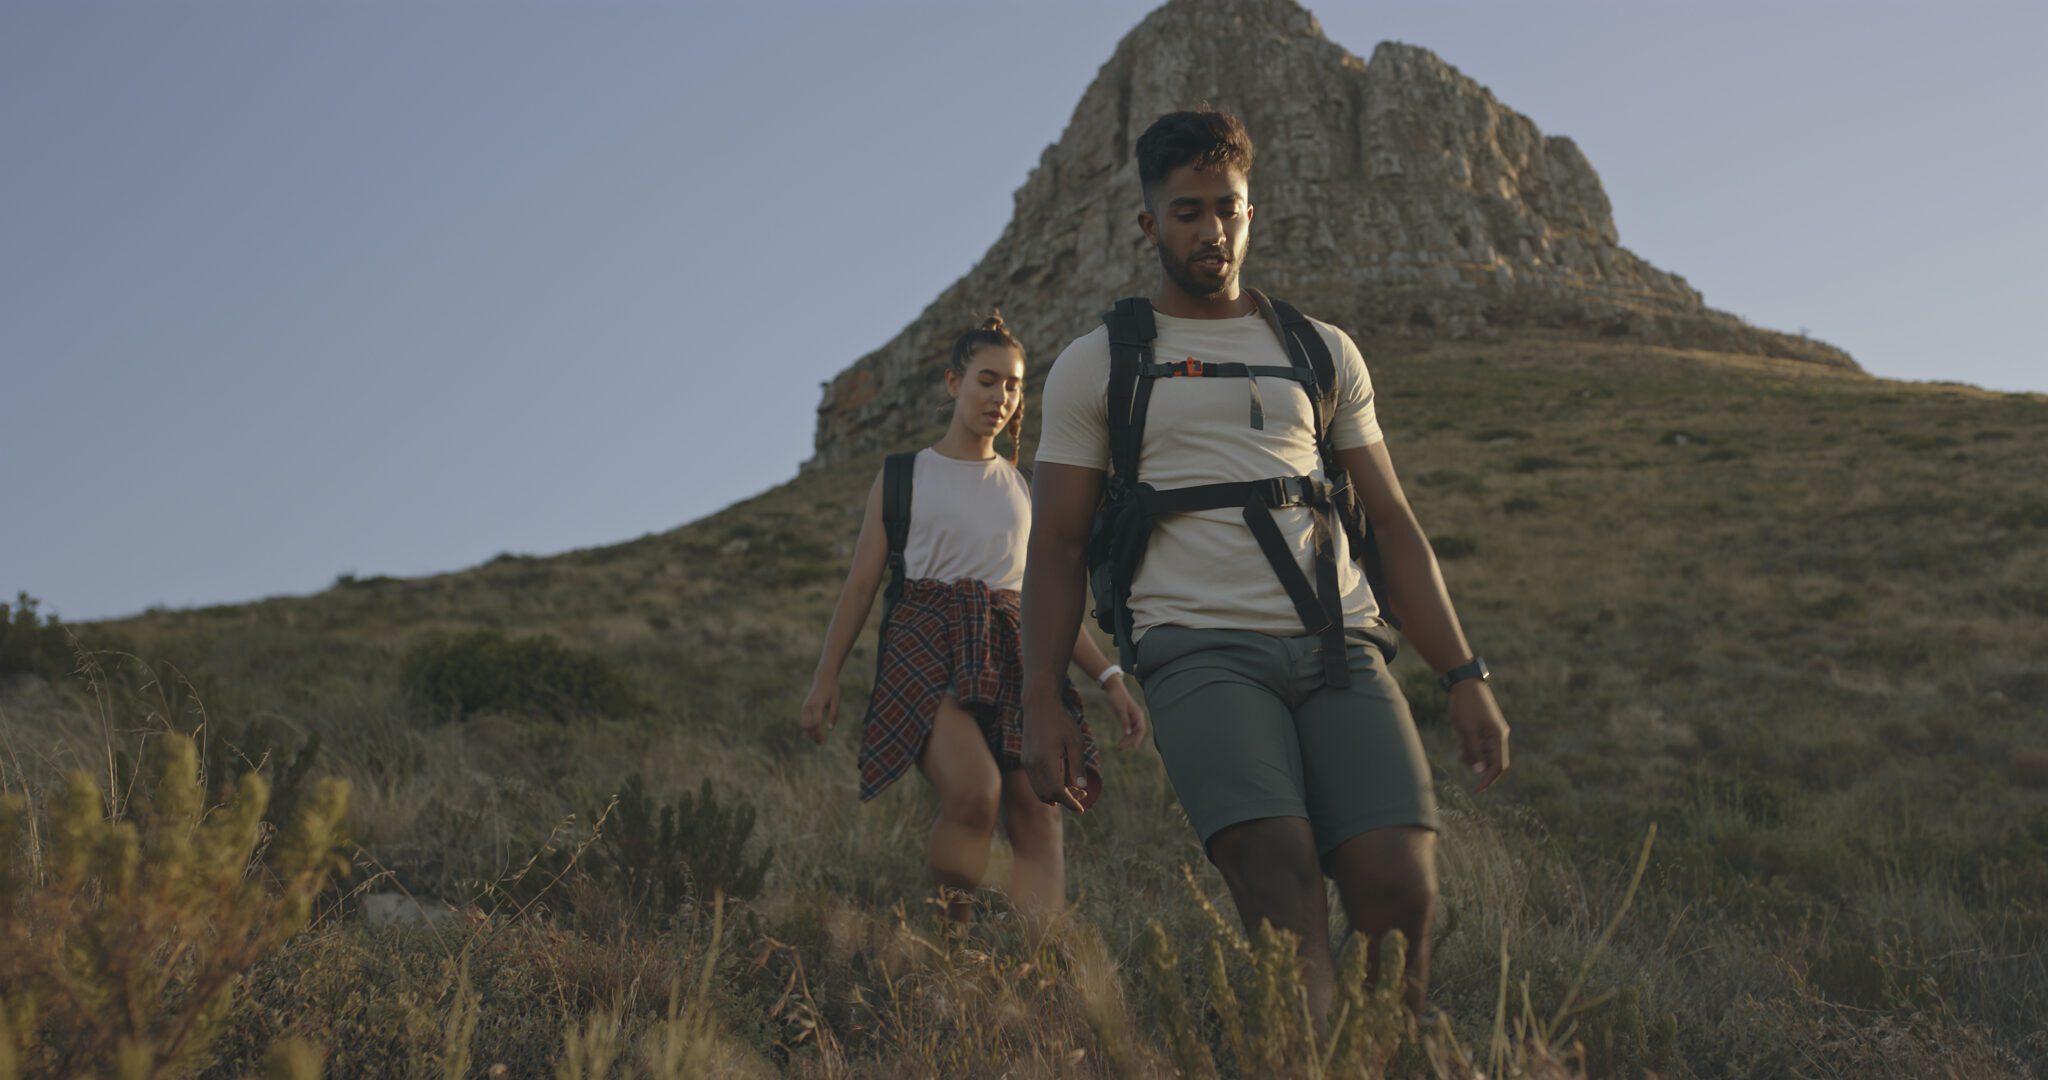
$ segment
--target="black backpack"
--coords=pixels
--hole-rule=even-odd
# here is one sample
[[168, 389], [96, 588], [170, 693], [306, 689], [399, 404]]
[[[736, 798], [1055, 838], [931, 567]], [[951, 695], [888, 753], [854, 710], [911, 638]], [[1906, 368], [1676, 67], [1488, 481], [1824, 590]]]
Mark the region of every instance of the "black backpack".
[[[1321, 334], [1294, 306], [1247, 289], [1288, 353], [1290, 367], [1202, 362], [1155, 363], [1152, 348], [1156, 327], [1150, 302], [1142, 297], [1122, 299], [1103, 317], [1109, 332], [1111, 360], [1107, 404], [1111, 463], [1104, 500], [1092, 524], [1086, 557], [1098, 626], [1115, 638], [1123, 665], [1135, 669], [1130, 591], [1158, 515], [1238, 507], [1307, 632], [1322, 635], [1326, 685], [1341, 687], [1350, 685], [1334, 540], [1336, 528], [1345, 529], [1352, 557], [1359, 562], [1384, 616], [1391, 623], [1377, 545], [1328, 437], [1335, 410], [1335, 363]], [[1180, 377], [1247, 379], [1252, 427], [1263, 428], [1265, 416], [1256, 378], [1285, 378], [1298, 384], [1309, 397], [1323, 479], [1301, 476], [1199, 485], [1162, 492], [1138, 481], [1138, 468], [1149, 400], [1156, 379]], [[1273, 509], [1302, 505], [1314, 511], [1315, 582], [1301, 571], [1272, 514]]]

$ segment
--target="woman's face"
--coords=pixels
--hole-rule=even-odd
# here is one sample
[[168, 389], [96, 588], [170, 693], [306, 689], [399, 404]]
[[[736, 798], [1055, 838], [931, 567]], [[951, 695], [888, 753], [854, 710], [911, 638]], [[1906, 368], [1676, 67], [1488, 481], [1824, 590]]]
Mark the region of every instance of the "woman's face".
[[1022, 406], [1024, 361], [1019, 350], [1007, 346], [985, 345], [976, 350], [967, 362], [965, 376], [947, 370], [948, 391], [955, 397], [954, 422], [979, 437], [992, 438], [1006, 426]]

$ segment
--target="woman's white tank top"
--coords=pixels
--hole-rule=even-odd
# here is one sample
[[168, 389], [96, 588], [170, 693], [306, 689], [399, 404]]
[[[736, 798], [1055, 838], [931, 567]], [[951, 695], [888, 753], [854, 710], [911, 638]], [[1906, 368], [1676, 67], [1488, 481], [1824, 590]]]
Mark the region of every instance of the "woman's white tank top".
[[928, 447], [915, 457], [910, 522], [905, 551], [907, 578], [951, 582], [970, 578], [982, 581], [992, 590], [1021, 590], [1030, 522], [1030, 493], [1023, 475], [1004, 457], [967, 461], [949, 458]]

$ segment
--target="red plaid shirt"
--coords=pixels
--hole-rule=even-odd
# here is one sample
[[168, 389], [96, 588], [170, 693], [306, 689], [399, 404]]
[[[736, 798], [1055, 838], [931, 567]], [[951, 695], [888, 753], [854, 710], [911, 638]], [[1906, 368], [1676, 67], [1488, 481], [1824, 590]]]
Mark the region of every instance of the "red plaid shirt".
[[[1001, 771], [1008, 772], [1022, 767], [1020, 593], [1009, 590], [992, 590], [975, 578], [951, 582], [924, 579], [905, 582], [903, 595], [880, 632], [880, 657], [874, 691], [863, 723], [860, 800], [876, 797], [915, 763], [930, 735], [939, 702], [949, 691], [977, 720]], [[1062, 700], [1081, 732], [1089, 789], [1099, 797], [1102, 782], [1098, 752], [1072, 682], [1064, 682]]]

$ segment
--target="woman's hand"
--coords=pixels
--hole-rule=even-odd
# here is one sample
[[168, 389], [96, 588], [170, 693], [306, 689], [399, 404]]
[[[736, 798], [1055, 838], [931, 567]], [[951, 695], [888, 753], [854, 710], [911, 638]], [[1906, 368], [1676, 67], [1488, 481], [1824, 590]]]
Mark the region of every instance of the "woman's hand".
[[828, 731], [836, 724], [840, 697], [836, 672], [829, 677], [821, 671], [815, 679], [801, 709], [801, 724], [805, 734], [818, 744], [823, 745]]
[[1146, 733], [1148, 721], [1146, 711], [1131, 696], [1125, 685], [1125, 678], [1121, 673], [1111, 679], [1105, 688], [1108, 699], [1121, 724], [1121, 735], [1116, 745], [1121, 749], [1129, 750], [1137, 747]]

